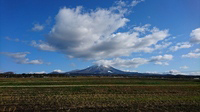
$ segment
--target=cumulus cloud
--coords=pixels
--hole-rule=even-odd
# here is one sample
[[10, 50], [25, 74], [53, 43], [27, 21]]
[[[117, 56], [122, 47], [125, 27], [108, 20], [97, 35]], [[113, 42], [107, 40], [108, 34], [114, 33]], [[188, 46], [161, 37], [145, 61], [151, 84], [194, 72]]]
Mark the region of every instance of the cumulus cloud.
[[164, 73], [166, 74], [166, 73], [174, 75], [200, 75], [200, 72], [198, 71], [180, 71], [175, 69], [171, 69], [173, 70], [170, 70]]
[[186, 66], [181, 66], [180, 69], [188, 69], [190, 67]]
[[173, 55], [170, 54], [166, 54], [162, 56], [163, 55], [160, 55], [151, 57], [150, 62], [155, 62], [159, 61], [172, 60], [173, 59]]
[[15, 62], [19, 64], [43, 64], [45, 63], [41, 60], [28, 60], [30, 59], [26, 58], [27, 54], [30, 54], [30, 52], [19, 52], [15, 53], [7, 52], [0, 52], [0, 54], [2, 54], [12, 58], [12, 60], [13, 58]]
[[149, 27], [152, 26], [150, 24], [146, 24], [143, 26], [138, 26], [133, 28], [135, 31], [143, 33], [143, 34], [147, 31], [149, 31]]
[[5, 39], [11, 41], [18, 42], [21, 41], [17, 38], [14, 39], [9, 37], [5, 37]]
[[186, 74], [174, 69], [171, 70], [166, 73], [168, 73], [174, 75], [186, 75]]
[[130, 5], [132, 6], [136, 6], [138, 3], [143, 2], [145, 1], [143, 0], [133, 0]]
[[5, 52], [1, 52], [1, 54], [3, 54], [12, 58], [25, 58], [27, 54], [30, 54], [30, 52], [19, 52], [15, 53]]
[[189, 53], [181, 56], [184, 58], [200, 58], [200, 53], [197, 53], [191, 52]]
[[154, 74], [158, 74], [160, 72], [154, 71], [147, 71], [144, 73]]
[[32, 60], [28, 61], [28, 60], [24, 63], [21, 64], [43, 64], [43, 61], [41, 60]]
[[8, 37], [5, 37], [6, 40], [16, 42], [20, 42], [26, 44], [28, 43], [28, 41], [22, 40], [18, 38], [11, 38], [7, 36]]
[[75, 63], [71, 63], [70, 65], [71, 67], [75, 67], [77, 65]]
[[161, 65], [165, 65], [165, 66], [170, 64], [166, 61], [169, 61], [173, 59], [173, 55], [169, 54], [164, 54], [166, 55], [161, 56], [163, 55], [154, 56], [153, 55], [149, 61], [150, 62], [156, 62], [153, 64]]
[[29, 72], [29, 74], [45, 74], [47, 72], [44, 71], [40, 71], [42, 72]]
[[32, 31], [42, 31], [44, 29], [44, 25], [38, 24], [34, 24], [33, 29], [32, 27]]
[[196, 29], [192, 31], [190, 35], [191, 37], [190, 42], [196, 44], [200, 44], [200, 28], [196, 28]]
[[37, 42], [33, 40], [33, 42], [32, 40], [30, 45], [40, 50], [52, 51], [56, 51], [56, 49], [48, 44], [49, 43], [46, 43], [40, 40], [38, 44]]
[[52, 20], [53, 19], [49, 16], [47, 20], [45, 21], [46, 25], [50, 25], [50, 24]]
[[[136, 27], [134, 31], [121, 32], [117, 32], [118, 29], [125, 27], [129, 19], [124, 17], [125, 11], [116, 11], [113, 7], [108, 9], [101, 9], [101, 8], [88, 12], [82, 11], [85, 10], [81, 7], [77, 7], [75, 8], [64, 8], [60, 9], [56, 17], [56, 23], [48, 35], [46, 39], [48, 44], [49, 45], [56, 49], [56, 50], [65, 54], [72, 58], [93, 59], [98, 59], [111, 58], [121, 56], [128, 56], [134, 52], [151, 52], [157, 49], [162, 46], [157, 45], [158, 42], [164, 39], [169, 36], [168, 30], [161, 30], [155, 27], [147, 30], [148, 25], [144, 25], [143, 27], [145, 31]], [[149, 32], [145, 35], [141, 35], [140, 32]]]
[[172, 60], [173, 56], [169, 54], [164, 54], [166, 55], [161, 56], [163, 55], [155, 56], [151, 57], [150, 59], [140, 58], [126, 59], [116, 58], [112, 60], [99, 60], [93, 63], [101, 65], [106, 65], [118, 67], [131, 68], [136, 68], [141, 65], [146, 64], [150, 62], [155, 62], [155, 64], [164, 65], [169, 65], [167, 61], [166, 63], [166, 61]]
[[3, 73], [3, 70], [0, 70], [0, 73]]
[[198, 48], [193, 51], [195, 52], [200, 52], [200, 48]]
[[161, 49], [159, 50], [166, 48], [172, 44], [172, 42], [163, 42], [160, 44], [156, 44], [154, 50], [156, 50]]
[[154, 63], [157, 65], [165, 65], [165, 66], [170, 64], [167, 62], [162, 62], [158, 61]]
[[55, 72], [61, 73], [66, 72], [59, 69], [57, 69], [52, 71]]
[[[124, 18], [123, 15], [119, 14], [115, 14], [115, 13], [109, 10], [103, 9], [98, 9], [89, 13], [83, 13], [82, 11], [82, 7], [78, 7], [74, 9], [66, 8], [61, 9], [56, 17], [56, 23], [52, 30], [47, 38], [48, 42], [52, 45], [54, 46], [62, 52], [72, 56], [73, 57], [80, 57], [86, 58], [93, 57], [97, 56], [101, 54], [101, 51], [96, 53], [95, 52], [93, 53], [93, 49], [92, 48], [98, 44], [96, 43], [101, 43], [101, 40], [109, 38], [108, 37], [108, 36], [119, 28], [124, 26], [128, 20], [128, 19]], [[89, 56], [93, 54], [94, 55], [94, 56]]]
[[120, 67], [131, 68], [135, 68], [141, 65], [148, 63], [148, 60], [143, 58], [139, 58], [127, 59], [129, 60], [118, 58], [116, 58], [112, 60], [101, 60], [94, 62], [97, 64], [104, 65], [115, 66]]
[[187, 54], [181, 56], [184, 58], [200, 58], [200, 49], [198, 48], [193, 51]]
[[170, 47], [170, 51], [176, 51], [180, 49], [187, 48], [193, 47], [192, 46], [189, 42], [179, 42], [181, 43], [177, 43], [176, 46], [174, 46]]
[[200, 75], [200, 72], [198, 71], [196, 72], [190, 72], [189, 75]]

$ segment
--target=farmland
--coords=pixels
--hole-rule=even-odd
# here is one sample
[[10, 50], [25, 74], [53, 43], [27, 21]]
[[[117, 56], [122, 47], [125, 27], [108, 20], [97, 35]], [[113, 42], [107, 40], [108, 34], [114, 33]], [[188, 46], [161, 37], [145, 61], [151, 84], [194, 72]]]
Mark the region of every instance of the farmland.
[[39, 111], [67, 111], [71, 112], [78, 111], [110, 111], [108, 112], [117, 111], [121, 112], [124, 111], [169, 111], [198, 112], [200, 111], [200, 81], [191, 79], [161, 79], [139, 78], [128, 78], [90, 77], [74, 77], [70, 78], [0, 78], [0, 111]]

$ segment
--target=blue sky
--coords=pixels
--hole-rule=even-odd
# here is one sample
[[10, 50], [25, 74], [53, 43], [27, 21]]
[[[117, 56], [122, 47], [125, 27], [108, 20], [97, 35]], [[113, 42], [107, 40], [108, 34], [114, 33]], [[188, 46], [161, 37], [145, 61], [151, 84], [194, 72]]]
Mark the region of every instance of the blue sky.
[[70, 0], [19, 0], [1, 0], [0, 21], [0, 72], [13, 71], [17, 73], [30, 72], [50, 72], [54, 70], [59, 71], [67, 71], [85, 68], [94, 64], [104, 64], [113, 66], [122, 70], [136, 71], [141, 72], [157, 72], [161, 73], [168, 72], [176, 74], [180, 73], [185, 74], [200, 74], [200, 51], [199, 47], [200, 41], [200, 16], [199, 12], [200, 8], [200, 0], [132, 0], [125, 1], [109, 0], [88, 0], [90, 1], [78, 0], [74, 1]]

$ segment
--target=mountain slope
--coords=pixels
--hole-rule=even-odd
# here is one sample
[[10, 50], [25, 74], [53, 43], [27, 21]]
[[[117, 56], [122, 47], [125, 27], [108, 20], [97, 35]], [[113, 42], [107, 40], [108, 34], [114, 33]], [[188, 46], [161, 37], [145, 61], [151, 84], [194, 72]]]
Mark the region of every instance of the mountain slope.
[[71, 73], [86, 74], [122, 74], [126, 73], [126, 72], [116, 69], [110, 66], [100, 65], [95, 65], [91, 66], [85, 69], [74, 71], [69, 72], [67, 73]]

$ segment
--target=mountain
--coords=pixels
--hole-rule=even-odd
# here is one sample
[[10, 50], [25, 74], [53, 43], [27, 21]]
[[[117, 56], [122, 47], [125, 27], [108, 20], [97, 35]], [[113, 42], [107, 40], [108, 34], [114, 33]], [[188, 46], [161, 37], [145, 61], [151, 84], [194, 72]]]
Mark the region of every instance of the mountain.
[[50, 74], [64, 74], [64, 73], [53, 71], [53, 72], [48, 73]]
[[148, 76], [152, 77], [157, 76], [157, 77], [159, 76], [170, 75], [168, 74], [161, 74], [149, 73], [145, 73], [131, 72], [127, 72], [119, 70], [111, 66], [101, 65], [95, 65], [91, 66], [87, 68], [80, 70], [74, 70], [67, 72], [63, 73], [62, 71], [62, 73], [54, 71], [48, 74], [60, 74], [72, 76], [92, 76], [90, 75], [95, 76], [95, 75], [98, 76], [116, 76], [114, 75], [121, 76]]
[[77, 70], [69, 72], [66, 73], [68, 74], [126, 74], [126, 72], [119, 70], [110, 66], [102, 65], [94, 65], [92, 66], [91, 66], [87, 68], [81, 70]]

